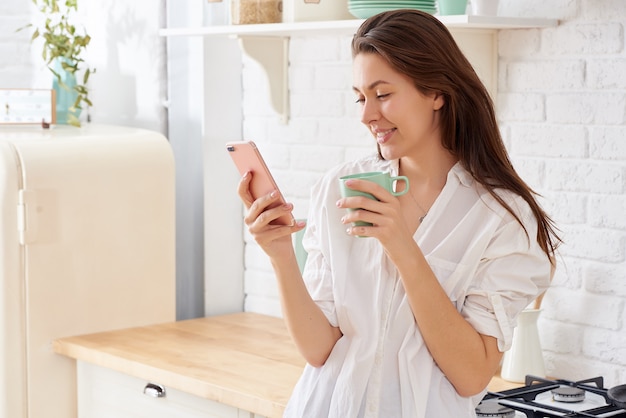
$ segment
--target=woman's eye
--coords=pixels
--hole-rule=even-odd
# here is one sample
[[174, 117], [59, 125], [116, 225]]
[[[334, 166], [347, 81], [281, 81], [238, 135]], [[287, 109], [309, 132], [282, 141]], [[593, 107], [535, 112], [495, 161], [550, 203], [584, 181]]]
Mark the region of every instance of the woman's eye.
[[[390, 93], [377, 93], [375, 97], [379, 100], [383, 100], [390, 96]], [[361, 96], [356, 99], [355, 103], [360, 104], [361, 104], [365, 103], [366, 99], [364, 96]]]

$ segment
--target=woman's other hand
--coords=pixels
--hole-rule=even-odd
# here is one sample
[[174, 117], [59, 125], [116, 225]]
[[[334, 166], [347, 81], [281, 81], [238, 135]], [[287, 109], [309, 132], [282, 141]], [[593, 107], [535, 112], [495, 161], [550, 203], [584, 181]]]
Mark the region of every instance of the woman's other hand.
[[[347, 226], [347, 234], [377, 238], [385, 248], [390, 247], [401, 241], [401, 237], [412, 241], [412, 236], [416, 227], [411, 229], [405, 219], [399, 199], [381, 186], [371, 181], [355, 179], [347, 180], [346, 185], [352, 189], [368, 193], [375, 196], [377, 200], [369, 199], [368, 197], [358, 196], [342, 198], [337, 201], [337, 207], [347, 209], [357, 209], [353, 211], [347, 211], [340, 221]], [[371, 222], [374, 226], [352, 226], [355, 221]]]

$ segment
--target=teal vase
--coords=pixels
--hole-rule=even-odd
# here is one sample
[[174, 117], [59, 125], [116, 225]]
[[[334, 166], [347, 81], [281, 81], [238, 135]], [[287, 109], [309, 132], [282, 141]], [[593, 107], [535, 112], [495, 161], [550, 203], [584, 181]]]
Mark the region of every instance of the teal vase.
[[72, 108], [78, 96], [78, 94], [74, 88], [77, 83], [75, 75], [63, 69], [61, 62], [62, 58], [54, 61], [54, 71], [60, 76], [62, 82], [61, 84], [55, 75], [53, 78], [53, 89], [55, 90], [56, 98], [56, 124], [69, 124], [71, 114], [77, 119], [80, 115], [81, 109]]

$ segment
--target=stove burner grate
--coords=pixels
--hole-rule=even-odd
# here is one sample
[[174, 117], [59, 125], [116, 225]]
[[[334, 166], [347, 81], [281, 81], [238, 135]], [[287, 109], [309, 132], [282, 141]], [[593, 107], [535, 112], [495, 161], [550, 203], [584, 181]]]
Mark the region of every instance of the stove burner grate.
[[512, 409], [503, 405], [498, 404], [496, 401], [483, 401], [475, 408], [476, 416], [479, 417], [511, 418], [515, 418], [515, 411]]
[[[626, 418], [626, 410], [615, 405], [610, 401], [602, 377], [598, 377], [582, 381], [552, 380], [529, 375], [526, 379], [526, 386], [499, 392], [488, 392], [476, 409], [476, 417], [518, 417], [522, 413], [527, 418], [584, 418], [588, 417], [611, 418]], [[481, 415], [479, 408], [485, 405], [491, 407], [493, 403], [506, 408], [503, 415], [498, 415], [496, 410], [492, 416], [490, 410], [485, 410], [485, 414]]]
[[572, 403], [576, 403], [581, 402], [585, 400], [585, 392], [582, 388], [567, 386], [563, 386], [551, 390], [553, 400], [557, 402]]

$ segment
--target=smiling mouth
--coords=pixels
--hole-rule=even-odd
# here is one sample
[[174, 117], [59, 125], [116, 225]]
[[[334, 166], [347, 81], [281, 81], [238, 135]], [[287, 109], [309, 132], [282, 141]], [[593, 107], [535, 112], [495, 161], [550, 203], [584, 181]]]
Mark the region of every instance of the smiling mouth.
[[382, 144], [386, 143], [396, 130], [396, 128], [395, 128], [387, 130], [375, 132], [376, 139], [378, 144]]

